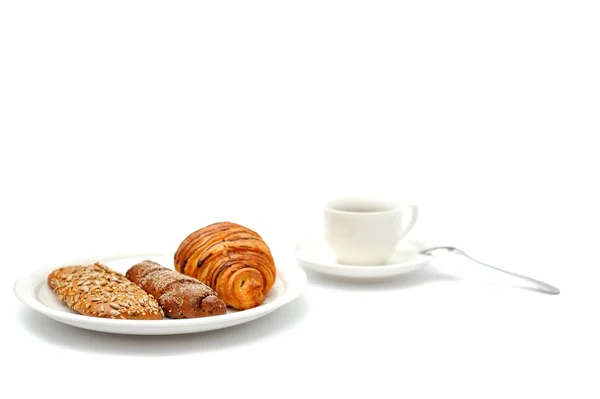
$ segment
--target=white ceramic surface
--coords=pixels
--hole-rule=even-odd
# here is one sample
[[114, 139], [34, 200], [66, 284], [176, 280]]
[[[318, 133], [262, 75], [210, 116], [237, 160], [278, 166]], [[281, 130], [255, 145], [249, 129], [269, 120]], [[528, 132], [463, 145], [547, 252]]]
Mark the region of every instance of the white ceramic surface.
[[69, 325], [85, 329], [111, 333], [137, 335], [166, 335], [192, 333], [220, 329], [248, 322], [268, 314], [288, 303], [299, 296], [305, 287], [307, 280], [305, 272], [292, 259], [286, 262], [275, 259], [277, 267], [277, 279], [262, 305], [248, 310], [238, 311], [230, 309], [223, 315], [192, 319], [132, 320], [109, 319], [84, 316], [70, 309], [60, 301], [47, 284], [47, 275], [56, 267], [72, 264], [87, 264], [99, 261], [119, 272], [123, 273], [134, 264], [145, 259], [151, 259], [169, 268], [173, 263], [173, 254], [147, 254], [115, 256], [105, 256], [83, 259], [77, 259], [59, 264], [41, 266], [18, 279], [14, 285], [14, 292], [18, 299], [30, 308], [55, 320]]
[[418, 251], [426, 248], [426, 244], [422, 241], [405, 239], [398, 245], [397, 250], [384, 264], [378, 265], [351, 265], [341, 264], [323, 237], [313, 237], [300, 244], [296, 248], [296, 256], [298, 263], [302, 266], [321, 273], [335, 276], [351, 278], [364, 279], [383, 278], [401, 275], [417, 269], [423, 266], [429, 262], [430, 258], [429, 256], [419, 254]]
[[396, 201], [372, 198], [344, 197], [331, 200], [326, 202], [324, 208], [324, 224], [325, 238], [341, 263], [352, 265], [378, 265], [386, 261], [393, 254], [401, 239], [405, 237], [412, 229], [417, 221], [418, 209], [417, 205], [404, 205]]

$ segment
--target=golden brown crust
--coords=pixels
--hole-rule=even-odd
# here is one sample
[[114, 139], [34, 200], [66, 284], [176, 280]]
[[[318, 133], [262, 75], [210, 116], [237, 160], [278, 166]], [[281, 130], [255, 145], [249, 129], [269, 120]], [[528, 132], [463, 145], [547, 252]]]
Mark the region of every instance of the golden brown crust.
[[217, 294], [227, 305], [240, 310], [248, 309], [262, 304], [266, 295], [274, 284], [276, 276], [276, 267], [270, 249], [259, 234], [252, 230], [238, 224], [227, 222], [221, 222], [209, 225], [190, 234], [182, 241], [174, 257], [175, 269], [189, 276], [194, 277], [206, 284], [215, 290]]
[[121, 274], [99, 263], [91, 265], [81, 265], [62, 267], [55, 270], [48, 275], [47, 282], [61, 301], [74, 310], [83, 315], [96, 317], [118, 319], [153, 320], [163, 319], [164, 315], [156, 300], [150, 295]]
[[146, 260], [131, 267], [126, 274], [128, 278], [150, 294], [158, 298], [158, 303], [169, 318], [195, 318], [226, 314], [226, 305], [216, 294], [212, 289], [198, 280], [171, 269], [166, 268], [155, 262]]

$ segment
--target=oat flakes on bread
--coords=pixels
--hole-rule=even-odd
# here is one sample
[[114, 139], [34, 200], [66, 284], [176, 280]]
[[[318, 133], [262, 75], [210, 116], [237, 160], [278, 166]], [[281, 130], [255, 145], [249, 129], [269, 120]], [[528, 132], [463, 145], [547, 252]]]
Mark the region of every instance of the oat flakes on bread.
[[89, 265], [81, 265], [61, 267], [53, 271], [48, 275], [47, 282], [60, 300], [70, 308], [83, 315], [95, 317], [115, 319], [158, 320], [164, 318], [164, 313], [154, 298], [123, 275], [100, 263]]

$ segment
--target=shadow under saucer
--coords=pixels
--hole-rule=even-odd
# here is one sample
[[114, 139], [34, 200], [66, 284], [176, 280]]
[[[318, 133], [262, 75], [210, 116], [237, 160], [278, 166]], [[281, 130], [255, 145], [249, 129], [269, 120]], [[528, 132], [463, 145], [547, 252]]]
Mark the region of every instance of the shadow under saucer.
[[460, 277], [442, 272], [432, 264], [429, 264], [420, 268], [410, 272], [396, 276], [390, 277], [359, 278], [336, 276], [324, 274], [305, 268], [310, 285], [320, 286], [334, 289], [353, 290], [360, 291], [381, 290], [409, 289], [432, 283], [458, 281], [462, 280]]

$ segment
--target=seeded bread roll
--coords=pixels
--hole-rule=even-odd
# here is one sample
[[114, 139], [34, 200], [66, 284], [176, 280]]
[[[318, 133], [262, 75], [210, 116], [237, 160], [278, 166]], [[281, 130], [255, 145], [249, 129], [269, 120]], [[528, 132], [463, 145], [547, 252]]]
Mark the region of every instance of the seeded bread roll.
[[157, 299], [166, 316], [173, 318], [195, 318], [226, 314], [226, 305], [216, 294], [212, 289], [196, 279], [185, 275], [174, 270], [166, 268], [155, 262], [146, 260], [131, 267], [126, 274], [128, 278]]
[[154, 298], [124, 276], [102, 264], [96, 263], [92, 265], [84, 265], [70, 266], [59, 268], [50, 273], [47, 280], [49, 285], [61, 301], [65, 303], [68, 307], [83, 315], [96, 317], [118, 319], [155, 320], [162, 319], [165, 315]]

